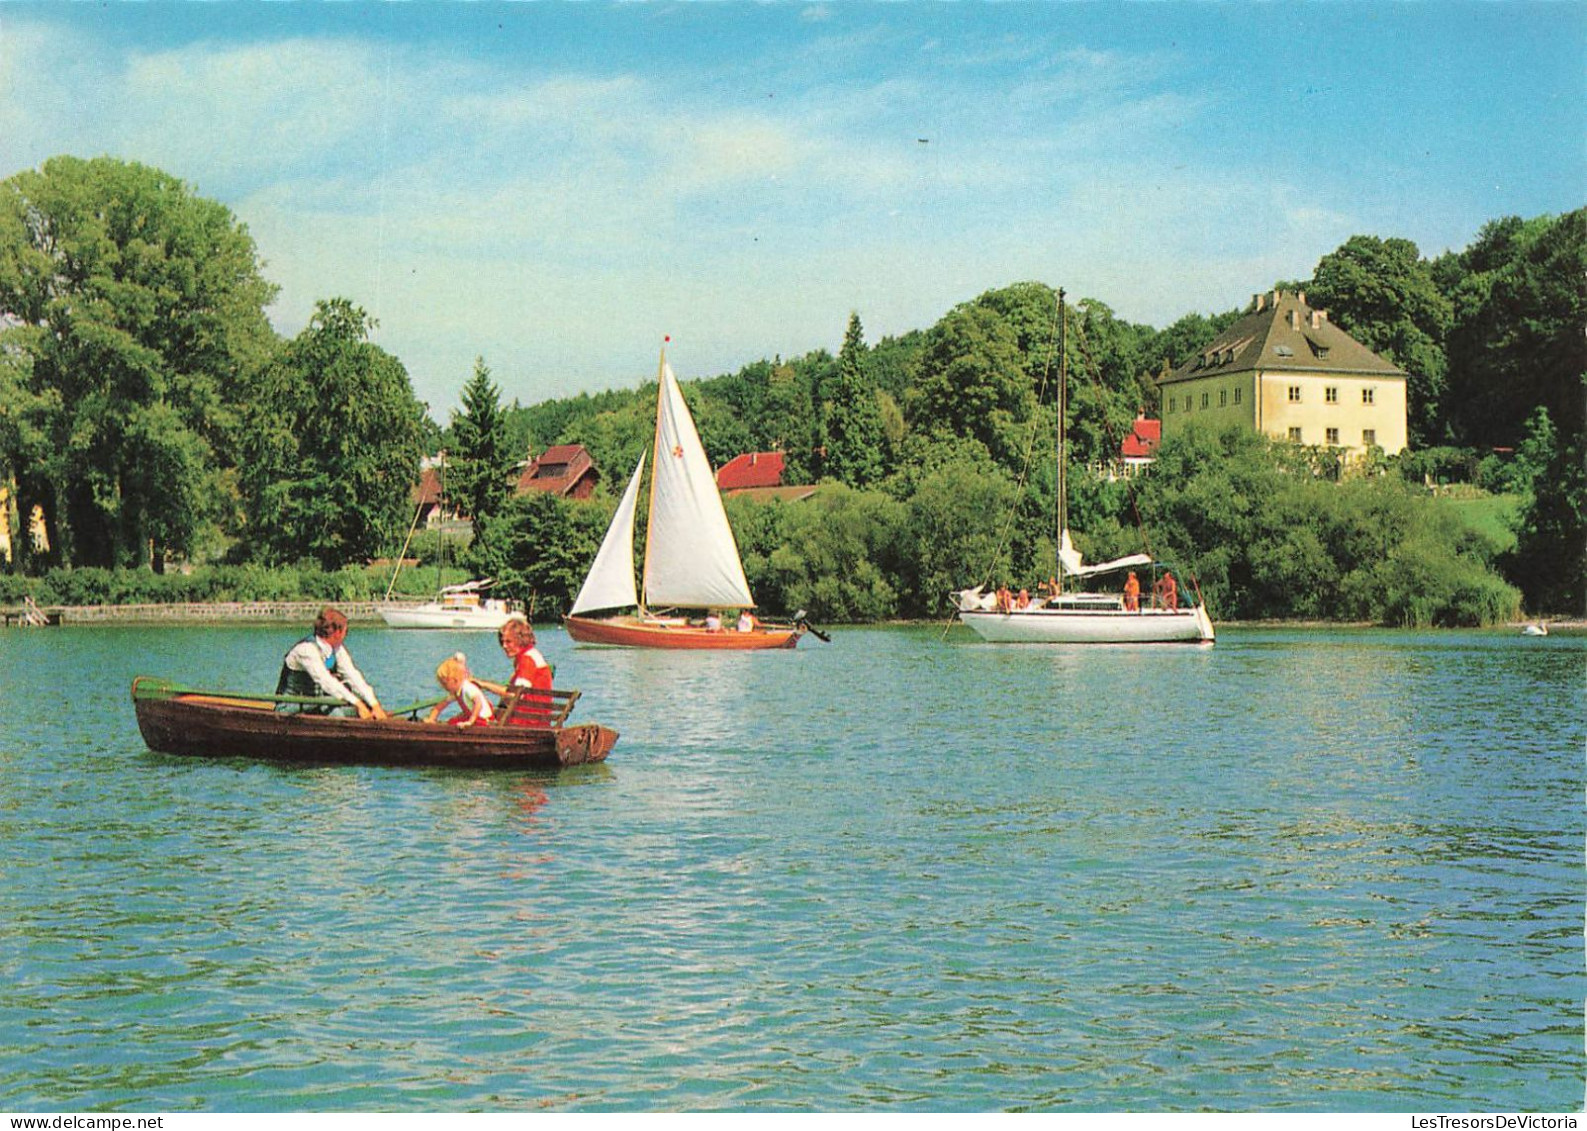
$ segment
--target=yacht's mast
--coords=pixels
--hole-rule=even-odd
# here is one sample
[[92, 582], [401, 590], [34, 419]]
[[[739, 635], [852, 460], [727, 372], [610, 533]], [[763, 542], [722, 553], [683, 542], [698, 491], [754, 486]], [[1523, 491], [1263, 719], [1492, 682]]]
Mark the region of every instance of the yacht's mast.
[[1065, 292], [1061, 287], [1058, 294], [1060, 372], [1058, 386], [1057, 457], [1056, 493], [1057, 497], [1057, 548], [1059, 555], [1055, 577], [1057, 589], [1054, 595], [1064, 590], [1064, 567], [1061, 556], [1064, 537], [1067, 531], [1066, 456], [1067, 366]]

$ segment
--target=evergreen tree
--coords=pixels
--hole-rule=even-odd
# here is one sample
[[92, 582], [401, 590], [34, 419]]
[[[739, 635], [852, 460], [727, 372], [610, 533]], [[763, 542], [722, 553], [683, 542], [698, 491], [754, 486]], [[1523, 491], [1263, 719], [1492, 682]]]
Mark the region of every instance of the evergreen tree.
[[488, 538], [492, 521], [501, 511], [511, 492], [514, 455], [507, 447], [507, 430], [498, 390], [483, 357], [477, 357], [473, 374], [462, 393], [462, 411], [454, 413], [452, 421], [452, 447], [448, 454], [448, 485], [450, 498], [459, 511], [473, 520], [476, 551]]
[[861, 322], [857, 313], [852, 313], [838, 361], [838, 372], [831, 400], [825, 406], [826, 474], [851, 486], [864, 487], [880, 479], [885, 472], [883, 420], [875, 389], [867, 375], [865, 367], [866, 350]]

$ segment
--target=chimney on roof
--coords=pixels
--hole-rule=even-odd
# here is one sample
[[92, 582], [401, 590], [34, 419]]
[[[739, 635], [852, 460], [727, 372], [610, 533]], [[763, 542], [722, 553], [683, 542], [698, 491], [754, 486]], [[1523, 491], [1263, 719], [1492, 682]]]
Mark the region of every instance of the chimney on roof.
[[1254, 312], [1260, 313], [1264, 308], [1265, 295], [1261, 293], [1253, 295], [1253, 308]]
[[1306, 296], [1304, 291], [1299, 291], [1297, 294], [1297, 300], [1298, 304], [1304, 306], [1306, 303]]
[[1321, 323], [1321, 312], [1314, 310], [1310, 312], [1310, 328], [1317, 331]]
[[1277, 307], [1282, 296], [1282, 291], [1275, 288], [1272, 292], [1272, 302], [1274, 307]]
[[1289, 312], [1291, 329], [1296, 330], [1300, 330], [1300, 312], [1298, 308], [1292, 308]]

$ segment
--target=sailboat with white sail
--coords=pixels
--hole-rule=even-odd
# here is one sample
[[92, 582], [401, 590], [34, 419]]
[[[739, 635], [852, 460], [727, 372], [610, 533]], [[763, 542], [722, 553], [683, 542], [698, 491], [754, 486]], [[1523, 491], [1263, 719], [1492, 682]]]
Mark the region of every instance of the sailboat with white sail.
[[[650, 484], [642, 592], [635, 584], [634, 521], [646, 460], [642, 453], [585, 582], [563, 622], [571, 638], [579, 644], [665, 649], [752, 650], [794, 648], [808, 626], [797, 616], [793, 624], [765, 624], [749, 614], [755, 606], [721, 496], [690, 413], [663, 349], [659, 368], [657, 418]], [[724, 623], [722, 613], [741, 614]]]
[[[1061, 335], [1058, 422], [1057, 508], [1058, 512], [1058, 567], [1048, 597], [1021, 605], [1010, 600], [1007, 592], [987, 593], [984, 586], [952, 593], [960, 620], [989, 643], [1109, 644], [1186, 642], [1212, 644], [1215, 632], [1205, 608], [1194, 591], [1181, 593], [1169, 567], [1143, 553], [1087, 566], [1071, 541], [1067, 512], [1066, 454], [1067, 371], [1065, 313], [1062, 289], [1058, 293], [1058, 315]], [[1137, 572], [1147, 576], [1151, 591], [1143, 597]], [[1106, 578], [1113, 578], [1118, 588], [1095, 589]]]

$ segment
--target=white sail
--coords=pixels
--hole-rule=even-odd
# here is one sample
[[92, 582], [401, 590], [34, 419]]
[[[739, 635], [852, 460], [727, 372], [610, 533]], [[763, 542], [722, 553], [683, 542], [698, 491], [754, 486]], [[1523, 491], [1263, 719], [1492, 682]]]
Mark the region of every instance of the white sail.
[[634, 521], [638, 491], [644, 467], [645, 457], [642, 453], [584, 584], [575, 601], [571, 611], [575, 615], [588, 610], [627, 608], [638, 606], [633, 559]]
[[745, 608], [753, 606], [735, 540], [727, 520], [719, 491], [691, 416], [670, 366], [662, 359], [659, 380], [657, 435], [644, 575], [644, 596], [647, 606], [695, 608]]

